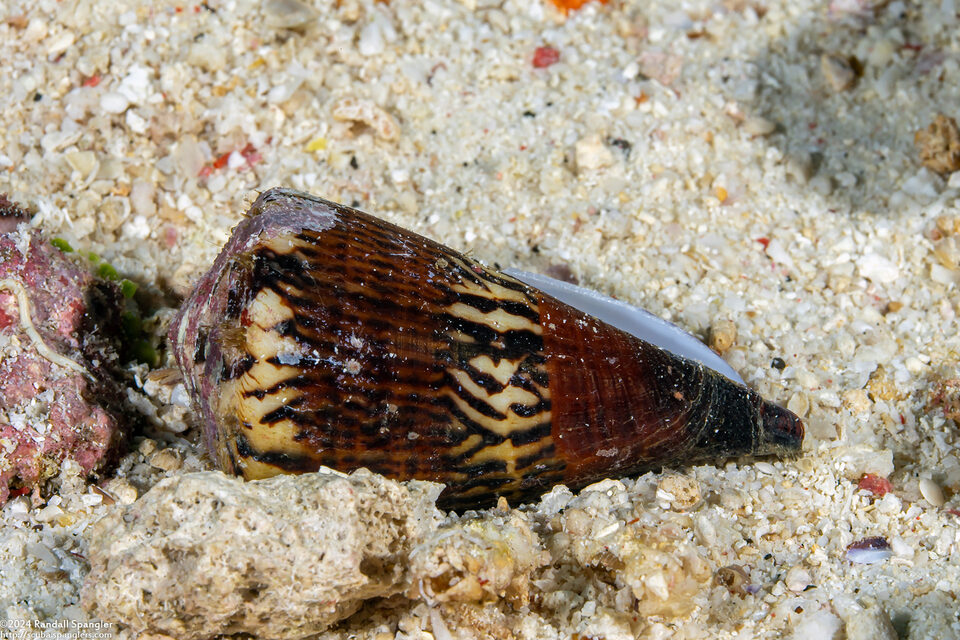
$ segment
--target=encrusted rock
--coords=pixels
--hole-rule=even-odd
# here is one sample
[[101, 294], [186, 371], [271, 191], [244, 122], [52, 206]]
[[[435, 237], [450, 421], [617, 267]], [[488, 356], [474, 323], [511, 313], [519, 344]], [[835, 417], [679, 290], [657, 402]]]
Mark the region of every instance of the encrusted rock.
[[549, 563], [550, 557], [524, 517], [514, 512], [507, 517], [493, 519], [468, 519], [438, 529], [411, 554], [411, 571], [414, 578], [407, 594], [412, 598], [421, 598], [431, 603], [495, 601], [505, 597], [518, 606], [525, 606], [529, 602], [530, 576], [533, 571]]
[[689, 511], [699, 504], [701, 500], [701, 492], [699, 484], [695, 478], [675, 473], [665, 473], [658, 484], [656, 496], [658, 500], [666, 504], [671, 508], [677, 511]]
[[362, 469], [350, 475], [322, 473], [278, 477], [249, 483], [215, 472], [189, 473], [160, 482], [135, 503], [115, 510], [87, 530], [91, 570], [84, 585], [82, 604], [93, 617], [125, 624], [137, 632], [162, 633], [185, 640], [248, 632], [265, 639], [296, 639], [315, 634], [355, 612], [366, 599], [393, 595], [408, 588], [408, 553], [439, 515], [433, 504], [441, 486], [413, 481], [404, 486]]
[[0, 195], [0, 507], [7, 501], [11, 490], [25, 492], [57, 475], [65, 460], [77, 461], [84, 476], [104, 468], [114, 457], [123, 438], [121, 414], [122, 396], [114, 376], [118, 362], [121, 298], [117, 285], [96, 279], [83, 264], [74, 262], [38, 232], [27, 228], [23, 211]]
[[575, 498], [554, 525], [556, 531], [545, 541], [552, 554], [554, 563], [574, 563], [598, 576], [602, 582], [612, 585], [623, 593], [632, 614], [670, 617], [686, 615], [697, 606], [696, 601], [712, 577], [711, 567], [690, 542], [690, 531], [673, 523], [635, 518], [628, 523], [611, 519], [604, 515], [610, 508], [604, 508], [605, 492], [587, 490]]
[[878, 605], [860, 608], [845, 619], [845, 630], [847, 640], [896, 640], [898, 635], [885, 609]]
[[956, 378], [950, 378], [936, 380], [932, 386], [930, 399], [929, 403], [931, 408], [941, 408], [944, 418], [960, 423], [960, 379]]

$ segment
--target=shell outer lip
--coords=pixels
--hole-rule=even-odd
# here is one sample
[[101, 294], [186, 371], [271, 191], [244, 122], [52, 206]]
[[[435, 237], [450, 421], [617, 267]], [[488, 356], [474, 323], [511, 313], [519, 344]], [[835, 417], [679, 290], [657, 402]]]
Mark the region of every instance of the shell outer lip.
[[738, 373], [718, 355], [694, 336], [679, 327], [643, 309], [615, 299], [593, 290], [568, 283], [543, 275], [516, 269], [508, 268], [503, 272], [531, 286], [538, 289], [575, 308], [671, 353], [696, 361], [739, 384], [746, 385]]

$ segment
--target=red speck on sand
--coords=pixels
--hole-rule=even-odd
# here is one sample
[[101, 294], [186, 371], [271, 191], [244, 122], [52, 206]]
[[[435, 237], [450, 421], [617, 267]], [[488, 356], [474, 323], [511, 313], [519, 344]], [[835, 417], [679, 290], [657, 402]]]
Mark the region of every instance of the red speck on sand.
[[888, 479], [872, 474], [865, 474], [860, 480], [857, 488], [868, 491], [879, 497], [883, 496], [887, 493], [891, 492], [893, 488], [892, 484]]
[[552, 47], [546, 46], [541, 46], [535, 50], [532, 63], [535, 68], [546, 68], [558, 62], [560, 58], [560, 54], [558, 50]]

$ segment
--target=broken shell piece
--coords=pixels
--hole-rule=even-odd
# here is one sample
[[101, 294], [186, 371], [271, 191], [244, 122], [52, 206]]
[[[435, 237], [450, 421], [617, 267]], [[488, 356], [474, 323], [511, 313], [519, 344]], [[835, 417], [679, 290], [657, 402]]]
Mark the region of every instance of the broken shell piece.
[[874, 564], [886, 561], [892, 554], [890, 546], [886, 538], [881, 536], [879, 537], [870, 537], [852, 543], [847, 547], [846, 556], [849, 561], [855, 564]]
[[716, 572], [714, 578], [715, 583], [726, 588], [732, 593], [742, 596], [748, 594], [749, 577], [745, 569], [740, 565], [733, 564], [719, 568]]
[[168, 335], [195, 407], [203, 416], [206, 444], [222, 469], [251, 479], [316, 470], [320, 465], [346, 470], [364, 467], [397, 479], [427, 479], [448, 484], [440, 503], [457, 509], [493, 505], [500, 495], [517, 504], [561, 482], [576, 489], [601, 479], [735, 455], [797, 452], [804, 428], [796, 416], [699, 363], [660, 349], [521, 282], [432, 241], [348, 207], [286, 189], [264, 191], [180, 311]]
[[393, 141], [399, 138], [400, 128], [394, 117], [370, 100], [360, 100], [352, 98], [343, 98], [332, 107], [331, 114], [335, 120], [357, 122], [370, 127], [380, 138], [389, 141]]
[[921, 478], [918, 484], [919, 489], [921, 494], [924, 498], [928, 502], [935, 507], [942, 507], [945, 503], [945, 499], [942, 490], [938, 484], [929, 478]]

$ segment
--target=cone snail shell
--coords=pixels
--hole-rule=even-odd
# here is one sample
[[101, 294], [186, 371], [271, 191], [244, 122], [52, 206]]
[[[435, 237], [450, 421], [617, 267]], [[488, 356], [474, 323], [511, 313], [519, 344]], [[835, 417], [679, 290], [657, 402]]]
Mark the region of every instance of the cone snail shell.
[[514, 502], [533, 498], [559, 482], [576, 489], [602, 478], [744, 454], [784, 454], [799, 450], [804, 428], [798, 417], [701, 364], [660, 349], [442, 245], [351, 208], [284, 188], [264, 191], [182, 307], [170, 330], [170, 340], [196, 410], [202, 415], [206, 446], [223, 470], [251, 479], [316, 470], [322, 465], [345, 471], [365, 467], [396, 479], [425, 479], [446, 483], [440, 505], [459, 509], [491, 505], [501, 495]]

